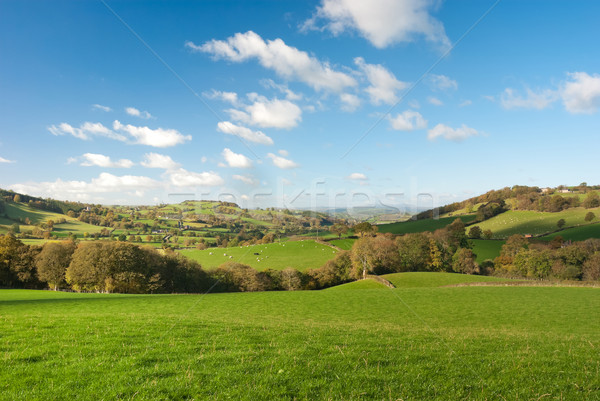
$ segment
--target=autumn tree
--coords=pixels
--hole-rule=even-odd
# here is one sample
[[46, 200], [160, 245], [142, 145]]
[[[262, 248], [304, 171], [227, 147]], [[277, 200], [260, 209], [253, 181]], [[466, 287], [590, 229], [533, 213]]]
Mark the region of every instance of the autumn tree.
[[588, 208], [595, 208], [600, 206], [600, 197], [597, 192], [593, 191], [588, 193], [582, 204], [583, 207]]
[[560, 230], [561, 229], [565, 226], [566, 222], [564, 219], [559, 219], [557, 222], [557, 226]]
[[590, 222], [595, 219], [596, 215], [591, 211], [586, 214], [584, 219], [586, 222]]
[[468, 233], [468, 237], [470, 238], [477, 239], [481, 238], [482, 232], [481, 228], [478, 226], [475, 226], [471, 227]]
[[479, 273], [479, 266], [475, 260], [476, 256], [470, 249], [465, 248], [461, 248], [453, 255], [452, 262], [452, 268], [454, 272], [468, 274], [475, 274]]
[[338, 237], [340, 240], [342, 235], [347, 233], [349, 229], [347, 225], [342, 223], [335, 223], [330, 229], [331, 232], [338, 235]]
[[41, 252], [36, 257], [36, 264], [39, 281], [48, 283], [54, 290], [58, 290], [61, 285], [65, 282], [65, 273], [71, 261], [71, 257], [75, 249], [74, 243], [70, 242], [49, 242], [44, 245]]
[[357, 224], [353, 227], [353, 231], [360, 236], [363, 237], [367, 235], [371, 235], [377, 231], [377, 227], [368, 222], [362, 222]]

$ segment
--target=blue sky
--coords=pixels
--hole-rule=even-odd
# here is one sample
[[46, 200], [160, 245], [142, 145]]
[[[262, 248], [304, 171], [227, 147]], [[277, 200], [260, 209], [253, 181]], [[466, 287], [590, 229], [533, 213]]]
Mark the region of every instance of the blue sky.
[[39, 196], [108, 204], [152, 204], [193, 198], [231, 200], [248, 207], [346, 207], [360, 204], [415, 205], [445, 204], [490, 190], [515, 185], [555, 186], [600, 183], [596, 167], [600, 100], [600, 55], [597, 51], [599, 3], [591, 1], [449, 1], [383, 0], [364, 2], [359, 0], [150, 2], [136, 1], [7, 1], [0, 2], [0, 187]]

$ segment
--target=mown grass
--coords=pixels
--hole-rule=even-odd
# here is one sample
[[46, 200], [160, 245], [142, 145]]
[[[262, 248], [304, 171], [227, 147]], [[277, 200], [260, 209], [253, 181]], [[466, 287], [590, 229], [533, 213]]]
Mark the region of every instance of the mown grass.
[[473, 251], [477, 256], [476, 260], [478, 264], [488, 259], [492, 260], [500, 255], [501, 248], [505, 243], [505, 241], [499, 240], [491, 240], [476, 239], [472, 240], [473, 244]]
[[336, 291], [140, 296], [85, 294], [0, 290], [2, 368], [0, 372], [0, 398], [13, 400], [130, 399], [356, 399], [421, 399], [425, 400], [494, 399], [592, 400], [600, 398], [600, 384], [598, 352], [600, 345], [600, 290], [588, 288], [468, 287], [456, 288], [345, 289]]
[[377, 225], [379, 233], [389, 233], [398, 234], [415, 233], [429, 231], [434, 231], [438, 229], [443, 228], [452, 223], [455, 219], [459, 218], [465, 223], [471, 222], [475, 219], [475, 215], [461, 215], [463, 216], [445, 217], [437, 219], [411, 220], [404, 222]]
[[496, 216], [490, 219], [477, 224], [482, 230], [491, 229], [494, 238], [506, 238], [514, 234], [525, 234], [538, 235], [551, 232], [558, 230], [557, 223], [560, 219], [564, 219], [566, 223], [565, 229], [573, 226], [587, 224], [584, 219], [586, 214], [591, 211], [600, 216], [600, 208], [593, 209], [577, 208], [572, 208], [556, 213], [529, 211], [515, 211], [511, 210]]
[[258, 270], [274, 269], [281, 270], [292, 267], [300, 271], [312, 268], [319, 268], [326, 262], [334, 257], [339, 251], [329, 246], [310, 240], [294, 241], [238, 247], [220, 248], [211, 248], [204, 250], [182, 250], [178, 252], [200, 263], [204, 268], [209, 269], [215, 268], [224, 263], [229, 261], [246, 264]]

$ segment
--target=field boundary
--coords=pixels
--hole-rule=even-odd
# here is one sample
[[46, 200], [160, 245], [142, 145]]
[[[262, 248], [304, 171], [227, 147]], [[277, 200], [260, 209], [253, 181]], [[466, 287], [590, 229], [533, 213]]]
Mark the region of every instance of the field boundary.
[[485, 286], [504, 287], [515, 286], [530, 287], [579, 287], [600, 288], [600, 282], [559, 282], [537, 281], [522, 280], [520, 281], [480, 282], [464, 283], [460, 283], [441, 286], [440, 288], [458, 287]]
[[375, 275], [367, 275], [365, 279], [373, 279], [373, 280], [382, 284], [390, 288], [396, 288], [396, 286], [392, 283], [386, 279], [382, 277]]

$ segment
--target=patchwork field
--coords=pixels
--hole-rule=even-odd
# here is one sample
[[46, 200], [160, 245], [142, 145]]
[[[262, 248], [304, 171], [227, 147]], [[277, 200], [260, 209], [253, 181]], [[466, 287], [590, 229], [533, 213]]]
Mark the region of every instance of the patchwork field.
[[578, 241], [583, 241], [590, 238], [600, 238], [600, 223], [593, 224], [576, 227], [566, 229], [559, 232], [555, 233], [542, 237], [544, 239], [548, 239], [550, 240], [559, 235], [565, 240]]
[[332, 247], [310, 240], [292, 241], [277, 243], [254, 245], [241, 247], [219, 248], [211, 248], [204, 250], [180, 250], [181, 254], [198, 262], [206, 269], [216, 268], [223, 263], [230, 261], [246, 264], [258, 270], [264, 270], [269, 269], [282, 270], [290, 266], [301, 271], [312, 268], [319, 268], [328, 260], [334, 258], [338, 251]]
[[499, 240], [489, 240], [476, 239], [472, 240], [473, 244], [473, 252], [477, 255], [476, 262], [481, 263], [487, 259], [492, 260], [500, 255], [501, 248], [505, 241]]
[[[365, 284], [356, 284], [323, 291], [185, 295], [125, 295], [83, 294], [12, 290], [0, 290], [1, 349], [0, 394], [6, 400], [139, 399], [410, 399], [591, 400], [600, 398], [599, 352], [600, 344], [600, 290], [591, 288], [491, 287], [436, 288], [424, 275], [411, 285], [401, 275], [392, 278], [403, 287], [393, 290], [386, 288], [364, 289]], [[448, 283], [443, 274], [429, 273], [437, 284]]]
[[437, 219], [411, 220], [404, 222], [386, 224], [378, 225], [378, 232], [383, 233], [403, 234], [410, 233], [415, 233], [427, 231], [434, 231], [438, 229], [443, 228], [452, 223], [455, 219], [459, 218], [466, 223], [473, 221], [475, 219], [475, 215], [462, 215], [464, 216], [448, 217], [444, 217]]
[[573, 208], [556, 213], [529, 211], [507, 211], [490, 219], [476, 224], [483, 230], [490, 229], [493, 233], [493, 238], [506, 238], [514, 234], [525, 234], [538, 235], [558, 230], [557, 223], [560, 219], [564, 219], [566, 223], [565, 228], [580, 225], [587, 224], [584, 219], [586, 214], [591, 211], [600, 216], [600, 208], [593, 209], [577, 208]]

